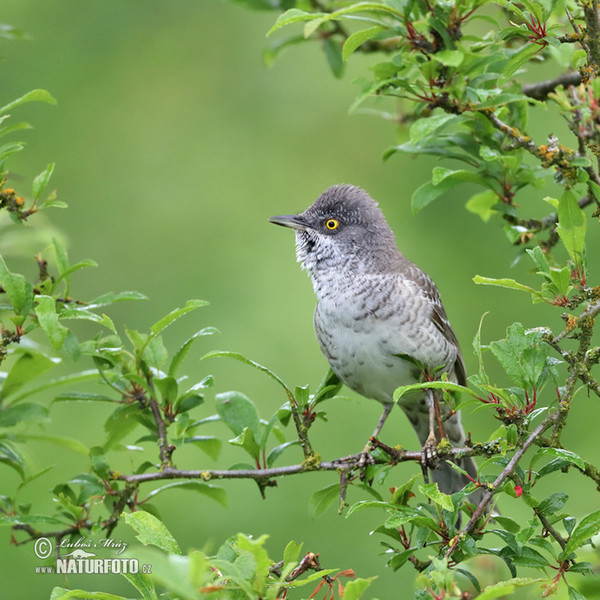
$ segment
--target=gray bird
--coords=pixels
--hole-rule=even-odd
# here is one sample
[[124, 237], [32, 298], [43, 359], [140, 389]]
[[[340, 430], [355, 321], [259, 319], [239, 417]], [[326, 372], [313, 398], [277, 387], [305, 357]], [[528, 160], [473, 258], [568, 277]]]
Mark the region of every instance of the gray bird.
[[[363, 189], [349, 185], [336, 185], [324, 192], [310, 207], [300, 214], [271, 217], [271, 223], [295, 229], [297, 259], [311, 277], [317, 299], [314, 317], [314, 327], [319, 344], [333, 371], [346, 386], [364, 396], [381, 402], [385, 408], [372, 437], [378, 435], [393, 405], [393, 392], [397, 387], [423, 380], [424, 373], [439, 376], [446, 371], [449, 380], [466, 385], [465, 368], [459, 345], [442, 305], [439, 292], [432, 280], [397, 249], [393, 233], [377, 204]], [[434, 448], [440, 436], [436, 436], [432, 394], [417, 392], [404, 397], [398, 402], [413, 426], [423, 448]], [[431, 473], [440, 490], [450, 494], [462, 489], [468, 480], [444, 461], [438, 461]], [[464, 446], [465, 438], [460, 413], [456, 412], [444, 421], [443, 428], [452, 446]], [[472, 477], [476, 478], [476, 465], [470, 457], [457, 463]], [[444, 405], [437, 410], [445, 417], [448, 408]]]

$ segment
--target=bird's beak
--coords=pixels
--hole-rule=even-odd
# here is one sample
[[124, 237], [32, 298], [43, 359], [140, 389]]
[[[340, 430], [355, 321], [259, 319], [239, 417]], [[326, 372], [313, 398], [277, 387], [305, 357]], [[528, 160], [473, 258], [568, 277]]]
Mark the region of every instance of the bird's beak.
[[270, 222], [278, 225], [291, 228], [297, 230], [306, 230], [309, 226], [307, 222], [299, 215], [281, 215], [279, 216], [274, 216], [269, 219]]

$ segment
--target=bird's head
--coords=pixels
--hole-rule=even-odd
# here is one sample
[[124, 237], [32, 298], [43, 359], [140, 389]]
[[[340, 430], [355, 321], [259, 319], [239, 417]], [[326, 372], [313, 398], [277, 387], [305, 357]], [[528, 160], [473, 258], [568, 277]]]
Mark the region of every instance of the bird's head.
[[357, 187], [348, 185], [336, 185], [327, 190], [304, 212], [294, 215], [283, 215], [270, 218], [270, 222], [294, 229], [296, 234], [296, 254], [303, 267], [311, 273], [324, 268], [343, 268], [355, 270], [365, 266], [372, 268], [394, 256], [397, 252], [393, 234], [376, 202], [363, 190]]

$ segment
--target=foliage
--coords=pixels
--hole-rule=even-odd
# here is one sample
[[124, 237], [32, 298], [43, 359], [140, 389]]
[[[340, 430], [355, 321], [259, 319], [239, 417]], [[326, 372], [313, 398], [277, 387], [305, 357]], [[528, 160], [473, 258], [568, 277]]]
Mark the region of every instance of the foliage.
[[[143, 300], [137, 292], [107, 293], [93, 300], [78, 299], [71, 282], [78, 270], [96, 265], [90, 260], [72, 264], [60, 240], [36, 257], [38, 276], [33, 282], [0, 257], [1, 342], [0, 461], [22, 478], [13, 494], [0, 497], [0, 523], [9, 528], [16, 545], [51, 537], [57, 542], [87, 534], [109, 536], [120, 522], [134, 529], [142, 545], [131, 556], [153, 566], [153, 573], [123, 573], [142, 598], [279, 598], [309, 583], [327, 597], [360, 598], [371, 579], [356, 579], [352, 570], [321, 569], [317, 555], [290, 541], [279, 562], [268, 557], [263, 536], [256, 540], [242, 534], [224, 542], [214, 556], [195, 549], [184, 555], [150, 500], [159, 493], [192, 490], [225, 505], [227, 491], [215, 480], [254, 479], [263, 495], [281, 476], [327, 470], [336, 481], [313, 493], [308, 508], [316, 515], [336, 504], [340, 513], [349, 506], [348, 494], [357, 496], [345, 516], [367, 509], [377, 521], [388, 566], [395, 571], [410, 563], [418, 572], [417, 599], [497, 598], [527, 587], [550, 596], [562, 583], [571, 600], [581, 598], [582, 576], [592, 574], [600, 562], [594, 546], [600, 526], [597, 498], [591, 499], [589, 514], [574, 516], [565, 491], [536, 495], [533, 488], [541, 479], [555, 479], [561, 471], [574, 470], [600, 487], [600, 471], [590, 460], [563, 446], [562, 433], [579, 389], [600, 397], [600, 384], [592, 371], [600, 361], [600, 348], [593, 344], [595, 319], [600, 312], [600, 286], [590, 284], [585, 242], [600, 211], [600, 179], [596, 165], [600, 150], [600, 11], [595, 1], [388, 0], [383, 2], [334, 2], [330, 0], [238, 0], [247, 7], [282, 11], [269, 33], [279, 35], [302, 26], [302, 32], [278, 38], [264, 53], [268, 63], [290, 45], [319, 41], [334, 75], [343, 76], [345, 61], [362, 52], [374, 59], [354, 106], [393, 101], [394, 120], [409, 129], [409, 141], [385, 152], [388, 159], [399, 153], [430, 154], [460, 168], [438, 166], [411, 199], [415, 213], [441, 198], [459, 183], [472, 185], [466, 209], [504, 228], [509, 244], [534, 267], [531, 283], [476, 275], [474, 282], [517, 290], [556, 308], [558, 323], [527, 330], [519, 321], [507, 327], [506, 338], [483, 344], [480, 331], [472, 344], [480, 365], [466, 389], [440, 378], [396, 390], [396, 399], [417, 388], [440, 390], [452, 410], [475, 407], [499, 422], [488, 440], [468, 439], [464, 448], [453, 448], [443, 439], [437, 449], [440, 459], [481, 456], [478, 474], [462, 491], [447, 496], [420, 474], [421, 451], [388, 446], [376, 439], [364, 474], [360, 454], [326, 461], [313, 447], [308, 433], [316, 418], [325, 419], [324, 403], [340, 392], [340, 383], [330, 371], [316, 389], [287, 384], [271, 370], [235, 352], [213, 351], [204, 355], [203, 367], [215, 358], [234, 359], [273, 378], [282, 388], [282, 406], [264, 419], [251, 399], [238, 390], [217, 393], [214, 407], [207, 406], [205, 392], [215, 384], [209, 374], [190, 384], [181, 369], [195, 342], [216, 332], [208, 326], [191, 335], [171, 356], [163, 339], [171, 324], [207, 303], [193, 299], [155, 322], [147, 331], [124, 330], [102, 311], [117, 302]], [[20, 490], [47, 470], [32, 472], [23, 448], [39, 438], [88, 456], [89, 471], [70, 475], [52, 491], [56, 509], [51, 515], [19, 501]], [[110, 408], [103, 443], [90, 448], [70, 438], [33, 433], [35, 424], [51, 422], [52, 410], [39, 399], [51, 392], [55, 402], [101, 402]], [[0, 148], [0, 206], [18, 227], [41, 210], [65, 206], [48, 189], [53, 164], [34, 179], [30, 195], [6, 187], [6, 160], [24, 145], [10, 141]], [[225, 470], [193, 469], [174, 463], [184, 447], [196, 447], [209, 457], [218, 458], [223, 442], [213, 428], [218, 421], [229, 429], [242, 461]], [[541, 145], [526, 134], [531, 111], [548, 111], [565, 119], [572, 149], [551, 133]], [[37, 89], [0, 109], [1, 136], [10, 135], [27, 124], [5, 125], [10, 113], [26, 101], [54, 101], [47, 92]], [[521, 522], [492, 510], [505, 497], [518, 498], [530, 508], [530, 519]], [[492, 585], [482, 585], [478, 561], [483, 556], [507, 568]], [[387, 490], [395, 464], [416, 462], [415, 475]], [[116, 598], [106, 593], [55, 588], [51, 598]], [[534, 63], [553, 68], [553, 80], [522, 84]], [[484, 364], [494, 359], [506, 374], [503, 382], [490, 379]], [[157, 452], [153, 462], [138, 458], [140, 444]], [[282, 457], [301, 450], [303, 462], [281, 465]], [[66, 361], [70, 373], [52, 378], [50, 372]], [[89, 322], [92, 335], [74, 325], [80, 320]], [[76, 369], [82, 361], [94, 368]]]

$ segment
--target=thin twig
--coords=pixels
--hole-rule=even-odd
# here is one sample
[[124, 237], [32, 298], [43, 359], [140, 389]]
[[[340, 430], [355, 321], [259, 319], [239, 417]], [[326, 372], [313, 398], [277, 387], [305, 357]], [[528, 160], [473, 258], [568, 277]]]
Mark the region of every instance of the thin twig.
[[482, 498], [464, 529], [455, 537], [446, 552], [445, 556], [449, 558], [465, 535], [471, 532], [477, 521], [484, 513], [495, 492], [500, 486], [514, 471], [518, 463], [524, 454], [528, 449], [537, 439], [541, 434], [555, 424], [562, 416], [561, 411], [558, 410], [541, 422], [520, 447], [516, 451], [512, 458], [500, 474], [485, 492]]
[[580, 73], [576, 72], [567, 72], [556, 78], [542, 81], [541, 82], [524, 84], [521, 89], [522, 93], [530, 98], [542, 101], [547, 99], [549, 94], [553, 92], [557, 87], [561, 86], [566, 87], [579, 85], [582, 79]]

